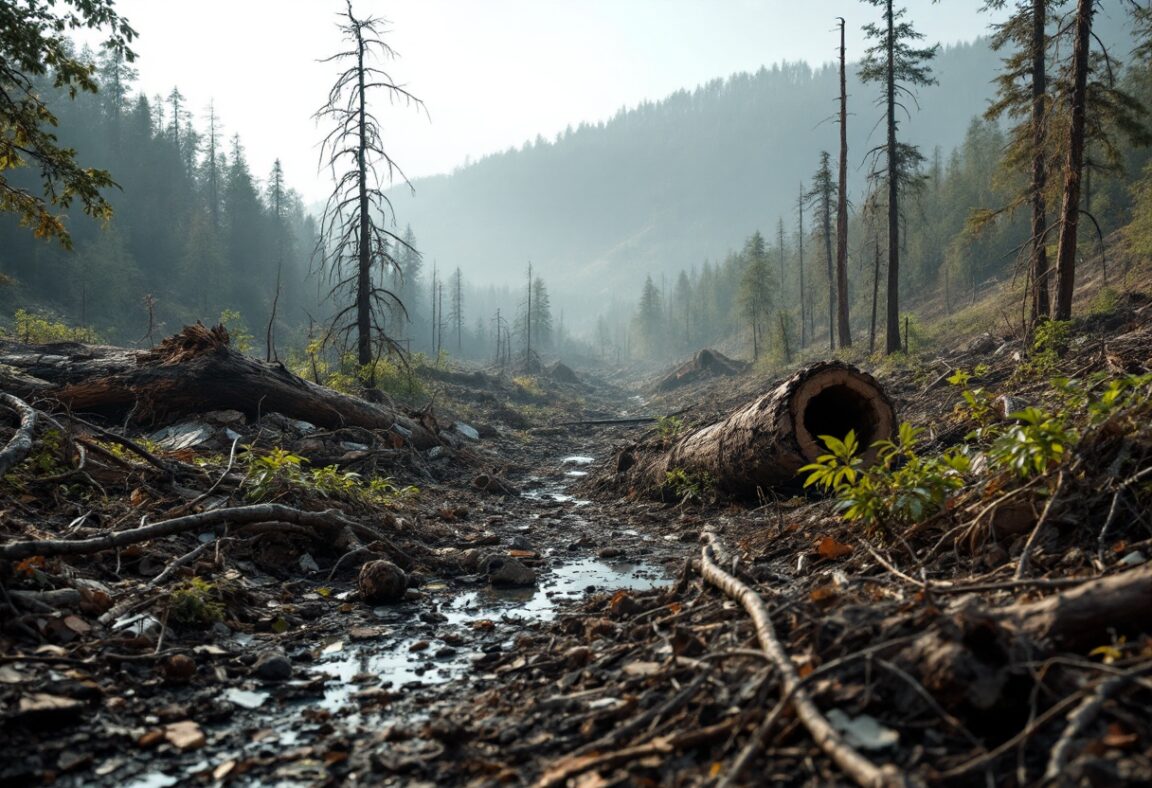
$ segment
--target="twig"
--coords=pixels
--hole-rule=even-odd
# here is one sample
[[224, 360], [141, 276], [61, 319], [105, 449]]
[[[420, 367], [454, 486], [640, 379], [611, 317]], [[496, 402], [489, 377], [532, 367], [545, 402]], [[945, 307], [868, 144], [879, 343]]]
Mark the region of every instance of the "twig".
[[860, 543], [884, 569], [898, 578], [922, 590], [927, 594], [951, 595], [1003, 590], [1009, 590], [1026, 587], [1054, 590], [1078, 586], [1099, 578], [1090, 577], [1072, 578], [1060, 578], [1018, 579], [995, 582], [962, 585], [951, 583], [933, 582], [913, 577], [895, 567], [865, 541], [861, 539]]
[[148, 589], [157, 587], [161, 585], [165, 582], [174, 574], [176, 570], [195, 561], [209, 549], [215, 547], [217, 539], [199, 545], [191, 551], [177, 558], [167, 565], [164, 570], [149, 581], [145, 588]]
[[1031, 552], [1037, 538], [1047, 521], [1049, 513], [1058, 497], [1062, 487], [1064, 477], [1062, 469], [1058, 474], [1055, 487], [1046, 503], [1041, 515], [1023, 547], [1017, 568], [1013, 578], [1017, 580], [1023, 579], [1028, 572], [1029, 568]]
[[849, 745], [842, 735], [832, 726], [815, 705], [806, 690], [800, 687], [800, 678], [791, 660], [777, 637], [765, 604], [754, 590], [720, 568], [713, 559], [714, 552], [710, 543], [703, 548], [701, 566], [704, 578], [742, 605], [752, 619], [760, 646], [771, 658], [780, 674], [784, 692], [793, 694], [792, 704], [798, 718], [802, 721], [816, 743], [845, 773], [861, 786], [883, 786], [904, 784], [899, 770], [889, 764], [879, 768]]
[[1015, 747], [1037, 732], [1041, 727], [1070, 706], [1082, 693], [1076, 692], [1062, 699], [1032, 721], [1022, 730], [1010, 739], [994, 749], [939, 774], [940, 780], [950, 780], [963, 775], [977, 768], [981, 768]]
[[188, 502], [173, 510], [171, 513], [176, 514], [186, 511], [190, 511], [201, 502], [211, 496], [229, 474], [234, 466], [235, 462], [237, 445], [240, 438], [238, 437], [233, 440], [227, 465], [214, 484], [205, 492]]
[[729, 788], [734, 785], [747, 768], [753, 758], [763, 747], [768, 739], [768, 735], [781, 715], [788, 707], [795, 693], [816, 679], [851, 662], [861, 658], [869, 657], [878, 652], [913, 641], [918, 638], [919, 634], [896, 638], [873, 645], [861, 650], [832, 660], [817, 667], [797, 682], [789, 691], [785, 692], [754, 733], [733, 763], [719, 788]]
[[0, 451], [0, 478], [11, 468], [24, 460], [30, 452], [33, 444], [33, 434], [36, 424], [36, 411], [22, 400], [8, 393], [1, 393], [0, 399], [20, 416], [20, 425], [14, 435]]
[[147, 462], [163, 472], [168, 482], [175, 479], [175, 470], [168, 464], [135, 442], [123, 436], [103, 429], [80, 418], [70, 414], [66, 414], [68, 419], [89, 429], [99, 438], [115, 443], [135, 453]]
[[542, 775], [533, 788], [555, 788], [566, 784], [572, 778], [592, 770], [612, 766], [616, 766], [653, 755], [665, 755], [683, 749], [698, 746], [728, 734], [733, 726], [731, 719], [703, 728], [688, 731], [678, 734], [660, 737], [651, 742], [597, 755], [589, 755], [563, 759]]
[[687, 702], [710, 676], [709, 666], [705, 666], [705, 670], [686, 686], [670, 698], [601, 737], [578, 748], [571, 753], [570, 757], [578, 757], [625, 740], [633, 733], [641, 730], [652, 721], [674, 711]]
[[1110, 677], [1101, 682], [1090, 696], [1085, 697], [1077, 708], [1068, 714], [1068, 724], [1053, 747], [1045, 770], [1044, 781], [1056, 784], [1065, 767], [1075, 740], [1095, 717], [1101, 707], [1110, 695], [1130, 680], [1128, 675]]

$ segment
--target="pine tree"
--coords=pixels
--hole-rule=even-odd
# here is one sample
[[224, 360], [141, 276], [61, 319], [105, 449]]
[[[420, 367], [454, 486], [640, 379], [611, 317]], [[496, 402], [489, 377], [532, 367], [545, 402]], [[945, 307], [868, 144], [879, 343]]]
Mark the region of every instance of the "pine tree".
[[835, 328], [836, 310], [836, 295], [833, 262], [833, 238], [832, 234], [833, 196], [837, 189], [837, 183], [833, 180], [830, 164], [830, 154], [826, 151], [822, 151], [818, 170], [813, 176], [812, 188], [804, 195], [806, 201], [814, 207], [815, 217], [823, 243], [826, 261], [828, 305], [829, 350], [835, 350], [836, 334]]
[[772, 294], [773, 288], [764, 239], [760, 233], [756, 232], [746, 241], [741, 257], [743, 271], [740, 281], [740, 307], [751, 334], [753, 349], [753, 359], [758, 360], [762, 351], [767, 349], [771, 310], [773, 303]]
[[463, 283], [461, 270], [458, 266], [452, 275], [450, 282], [450, 304], [449, 321], [455, 330], [458, 354], [462, 353], [462, 337], [464, 316], [463, 305]]
[[915, 146], [898, 142], [897, 134], [899, 127], [897, 109], [905, 107], [901, 97], [914, 97], [912, 88], [936, 83], [927, 64], [936, 56], [937, 48], [916, 49], [910, 44], [924, 37], [907, 22], [901, 21], [906, 10], [894, 10], [893, 0], [866, 0], [869, 4], [883, 8], [883, 27], [870, 23], [864, 27], [865, 35], [877, 42], [867, 49], [858, 74], [862, 81], [881, 83], [881, 102], [885, 108], [886, 142], [874, 150], [884, 162], [884, 171], [873, 170], [886, 186], [887, 196], [888, 256], [886, 326], [886, 352], [890, 354], [901, 350], [899, 318], [900, 243], [900, 196], [902, 188], [915, 181], [923, 158]]

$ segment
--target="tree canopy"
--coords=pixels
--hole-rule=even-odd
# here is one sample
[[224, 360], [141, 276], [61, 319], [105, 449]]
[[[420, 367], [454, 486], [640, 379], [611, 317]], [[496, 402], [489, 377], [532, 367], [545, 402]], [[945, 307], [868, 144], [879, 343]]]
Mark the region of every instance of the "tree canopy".
[[[113, 0], [0, 0], [0, 207], [0, 211], [17, 213], [23, 225], [31, 227], [38, 238], [54, 238], [70, 249], [72, 241], [61, 212], [78, 199], [87, 214], [104, 220], [111, 216], [111, 207], [100, 190], [116, 185], [110, 173], [101, 169], [83, 167], [77, 160], [76, 151], [61, 144], [53, 130], [59, 121], [37, 90], [37, 80], [50, 75], [53, 85], [73, 98], [81, 91], [96, 93], [96, 65], [78, 57], [67, 34], [85, 28], [106, 31], [105, 48], [131, 62], [135, 56], [129, 45], [137, 33], [113, 8]], [[26, 167], [38, 170], [42, 194], [12, 183], [6, 172]]]

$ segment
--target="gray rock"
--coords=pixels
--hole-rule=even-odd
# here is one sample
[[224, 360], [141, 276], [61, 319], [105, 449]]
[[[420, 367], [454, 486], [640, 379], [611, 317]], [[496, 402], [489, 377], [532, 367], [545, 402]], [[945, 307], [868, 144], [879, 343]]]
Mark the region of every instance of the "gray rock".
[[258, 656], [252, 668], [253, 675], [261, 680], [273, 682], [287, 681], [292, 677], [293, 671], [292, 663], [283, 652], [275, 651], [266, 651]]
[[510, 540], [509, 545], [512, 549], [523, 550], [532, 550], [534, 549], [530, 541], [524, 535], [516, 535]]
[[361, 567], [358, 579], [358, 585], [362, 598], [368, 603], [374, 605], [402, 601], [408, 588], [408, 577], [402, 569], [390, 561], [381, 559], [367, 562]]
[[495, 587], [513, 588], [534, 586], [537, 581], [537, 573], [516, 559], [497, 556], [492, 556], [487, 561], [486, 569], [490, 584]]
[[473, 426], [460, 422], [453, 422], [452, 429], [460, 435], [469, 440], [473, 441], [477, 441], [481, 438], [479, 433]]

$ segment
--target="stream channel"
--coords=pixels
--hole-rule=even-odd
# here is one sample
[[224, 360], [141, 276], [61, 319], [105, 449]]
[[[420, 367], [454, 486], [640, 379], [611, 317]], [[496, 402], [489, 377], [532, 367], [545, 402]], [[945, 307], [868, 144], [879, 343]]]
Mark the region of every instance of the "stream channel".
[[[197, 774], [211, 773], [222, 763], [262, 757], [303, 746], [335, 730], [351, 736], [422, 721], [433, 707], [450, 704], [470, 687], [472, 678], [496, 679], [486, 667], [518, 649], [517, 640], [562, 613], [563, 608], [593, 593], [648, 589], [670, 583], [669, 571], [643, 548], [628, 552], [630, 559], [596, 556], [620, 552], [591, 549], [570, 537], [583, 532], [604, 532], [604, 525], [591, 523], [584, 515], [597, 507], [568, 493], [568, 486], [587, 474], [592, 457], [572, 454], [559, 460], [559, 472], [525, 479], [510, 538], [487, 549], [504, 555], [529, 533], [539, 560], [532, 565], [537, 574], [536, 586], [506, 589], [491, 587], [485, 575], [424, 579], [414, 600], [364, 611], [342, 625], [317, 628], [304, 637], [286, 638], [285, 649], [295, 668], [292, 681], [272, 685], [250, 678], [219, 693], [219, 703], [231, 708], [224, 727], [209, 735], [209, 745], [178, 767], [172, 762], [163, 771], [147, 770], [123, 784], [135, 788], [166, 788]], [[308, 785], [319, 773], [298, 772], [289, 763], [277, 770], [277, 784]], [[232, 640], [236, 651], [258, 650], [264, 645], [253, 635], [235, 633]], [[653, 538], [630, 528], [608, 534], [632, 544], [649, 542]], [[307, 592], [304, 601], [321, 602], [318, 593]]]

